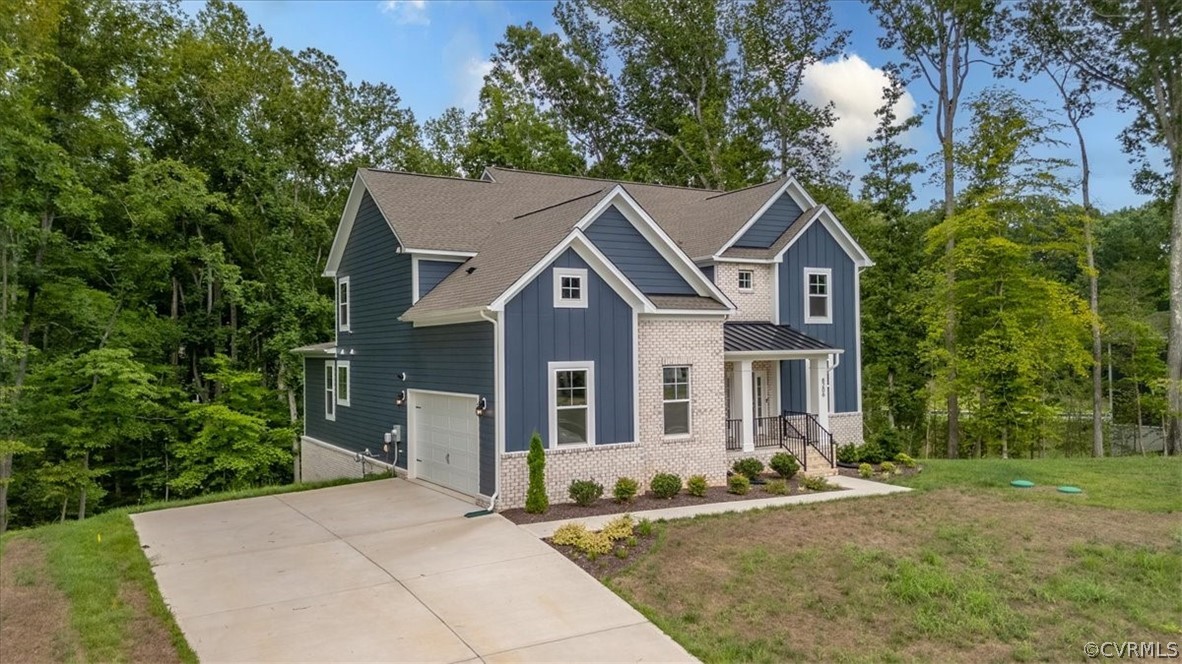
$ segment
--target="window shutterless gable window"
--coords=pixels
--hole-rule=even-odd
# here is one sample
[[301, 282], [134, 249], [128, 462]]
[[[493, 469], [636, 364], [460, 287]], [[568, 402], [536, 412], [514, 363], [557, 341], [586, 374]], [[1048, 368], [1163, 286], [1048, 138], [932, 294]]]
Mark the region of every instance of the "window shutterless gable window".
[[554, 291], [554, 300], [553, 307], [558, 308], [586, 308], [588, 304], [588, 275], [586, 269], [576, 268], [561, 268], [557, 267], [553, 269]]
[[738, 270], [738, 287], [740, 291], [749, 291], [753, 290], [753, 270]]
[[804, 323], [809, 324], [825, 324], [832, 323], [832, 273], [830, 268], [804, 268]]
[[337, 405], [348, 407], [350, 404], [350, 362], [346, 361], [336, 361], [336, 401]]
[[549, 447], [595, 444], [594, 362], [549, 362], [548, 366], [549, 380]]
[[337, 313], [338, 329], [341, 331], [350, 331], [350, 281], [349, 277], [342, 277], [338, 279], [337, 292]]
[[662, 369], [664, 430], [665, 436], [685, 436], [691, 433], [690, 366], [667, 366]]
[[336, 401], [335, 392], [335, 363], [331, 361], [327, 361], [324, 365], [325, 407], [325, 420], [335, 420], [335, 405]]

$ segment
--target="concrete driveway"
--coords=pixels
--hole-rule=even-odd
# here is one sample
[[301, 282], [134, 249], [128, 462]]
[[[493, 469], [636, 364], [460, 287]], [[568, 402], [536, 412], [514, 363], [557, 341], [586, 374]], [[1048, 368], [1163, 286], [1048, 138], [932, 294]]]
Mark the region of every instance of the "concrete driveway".
[[132, 518], [163, 595], [201, 661], [490, 661], [687, 661], [693, 658], [631, 607], [552, 548], [498, 515], [464, 519], [473, 506], [436, 491], [398, 478], [318, 490], [137, 514]]

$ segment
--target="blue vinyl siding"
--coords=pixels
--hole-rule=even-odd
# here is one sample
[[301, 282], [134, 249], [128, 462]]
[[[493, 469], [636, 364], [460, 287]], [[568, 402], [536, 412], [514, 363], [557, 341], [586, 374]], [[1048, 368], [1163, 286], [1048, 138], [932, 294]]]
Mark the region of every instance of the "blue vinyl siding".
[[702, 272], [711, 282], [715, 282], [715, 265], [708, 265], [700, 268]]
[[[397, 253], [398, 242], [368, 193], [361, 204], [337, 274], [350, 277], [351, 331], [338, 333], [337, 348], [351, 364], [350, 407], [337, 406], [335, 422], [324, 419], [323, 359], [310, 358], [305, 361], [307, 390], [305, 426], [306, 435], [351, 450], [381, 452], [383, 434], [396, 425], [403, 427], [404, 441], [408, 441], [406, 406], [395, 406], [395, 397], [400, 390], [419, 389], [476, 394], [487, 397], [489, 407], [496, 413], [494, 386], [494, 326], [485, 322], [418, 328], [397, 319], [411, 304], [411, 255]], [[486, 416], [480, 420], [480, 492], [488, 496], [495, 490], [496, 454], [494, 416]], [[398, 466], [406, 468], [406, 442], [399, 449]], [[407, 381], [398, 379], [399, 372], [407, 373]]]
[[796, 219], [800, 217], [803, 211], [785, 191], [755, 222], [735, 243], [735, 247], [760, 248], [766, 248], [771, 247]]
[[[630, 306], [572, 250], [568, 249], [507, 304], [504, 313], [505, 337], [505, 381], [506, 451], [527, 450], [529, 438], [536, 429], [546, 441], [549, 436], [549, 387], [548, 362], [594, 360], [596, 443], [603, 444], [634, 441], [633, 358], [633, 313]], [[553, 308], [553, 267], [588, 268], [588, 308]]]
[[653, 295], [659, 294], [696, 295], [695, 291], [684, 279], [623, 215], [616, 207], [612, 206], [605, 210], [586, 230], [587, 236], [596, 246], [643, 293]]
[[[854, 263], [823, 225], [818, 220], [790, 247], [778, 269], [780, 308], [780, 321], [845, 351], [835, 372], [834, 396], [835, 412], [854, 412], [858, 410], [857, 385], [857, 331]], [[832, 269], [832, 324], [804, 324], [804, 291], [803, 270], [810, 267]], [[784, 408], [804, 410], [804, 361], [787, 361], [782, 363], [781, 384]]]
[[463, 263], [456, 261], [418, 260], [418, 284], [419, 290], [418, 297], [422, 298], [459, 267]]

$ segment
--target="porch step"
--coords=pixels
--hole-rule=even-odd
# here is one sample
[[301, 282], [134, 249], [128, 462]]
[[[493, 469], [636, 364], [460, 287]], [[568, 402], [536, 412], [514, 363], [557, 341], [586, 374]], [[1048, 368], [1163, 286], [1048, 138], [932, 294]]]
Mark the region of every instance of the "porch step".
[[836, 475], [838, 470], [817, 451], [810, 449], [807, 453], [807, 463], [808, 469], [805, 473], [812, 476], [822, 476], [826, 477]]

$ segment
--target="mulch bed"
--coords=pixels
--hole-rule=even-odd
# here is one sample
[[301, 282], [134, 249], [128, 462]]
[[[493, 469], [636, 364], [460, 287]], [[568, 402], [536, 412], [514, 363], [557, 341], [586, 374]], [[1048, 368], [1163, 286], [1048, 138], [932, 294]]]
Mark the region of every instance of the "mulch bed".
[[[549, 510], [543, 514], [530, 514], [519, 508], [505, 510], [499, 513], [514, 523], [519, 524], [535, 523], [612, 514], [634, 513], [642, 511], [701, 504], [738, 501], [776, 497], [780, 494], [772, 494], [764, 490], [764, 485], [753, 485], [747, 495], [737, 495], [728, 492], [726, 487], [720, 486], [709, 487], [704, 497], [690, 496], [683, 491], [671, 499], [662, 499], [654, 497], [648, 493], [637, 496], [632, 502], [621, 504], [609, 498], [603, 498], [592, 505], [585, 507], [570, 503], [551, 504]], [[782, 495], [794, 495], [814, 493], [800, 486], [799, 475], [787, 481], [791, 492]], [[765, 479], [775, 479], [775, 475], [766, 475]], [[842, 490], [840, 486], [830, 490]]]
[[850, 468], [839, 465], [837, 468], [839, 475], [843, 476], [882, 482], [889, 479], [913, 476], [922, 472], [924, 466], [918, 465], [913, 468], [908, 468], [900, 464], [896, 464], [896, 473], [889, 478], [883, 477], [879, 471], [879, 466], [875, 464], [875, 475], [869, 478], [862, 478], [857, 468]]
[[565, 545], [556, 545], [548, 538], [543, 540], [588, 573], [601, 581], [605, 580], [631, 564], [650, 550], [657, 540], [656, 533], [648, 536], [635, 535], [636, 545], [632, 548], [622, 544], [616, 546], [625, 546], [628, 553], [627, 557], [621, 558], [614, 554], [602, 555], [593, 560], [573, 546]]

